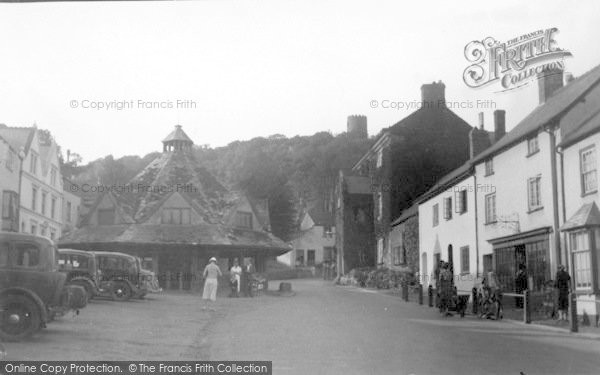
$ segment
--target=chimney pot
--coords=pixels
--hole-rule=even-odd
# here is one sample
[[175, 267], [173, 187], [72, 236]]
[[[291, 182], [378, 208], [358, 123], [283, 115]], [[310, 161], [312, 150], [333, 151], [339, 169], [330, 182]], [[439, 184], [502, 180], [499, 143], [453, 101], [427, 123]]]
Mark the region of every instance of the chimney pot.
[[559, 69], [555, 69], [553, 70], [549, 70], [538, 74], [539, 103], [540, 104], [544, 103], [559, 89], [563, 87], [564, 75], [564, 71]]
[[495, 110], [494, 113], [494, 141], [496, 142], [500, 139], [506, 134], [505, 119], [505, 110]]
[[421, 87], [422, 98], [422, 102], [429, 104], [429, 106], [423, 105], [423, 107], [428, 108], [436, 108], [441, 106], [445, 106], [445, 86], [443, 82], [439, 81], [428, 84], [423, 84]]
[[479, 112], [478, 116], [479, 120], [479, 128], [480, 130], [484, 130], [484, 112]]

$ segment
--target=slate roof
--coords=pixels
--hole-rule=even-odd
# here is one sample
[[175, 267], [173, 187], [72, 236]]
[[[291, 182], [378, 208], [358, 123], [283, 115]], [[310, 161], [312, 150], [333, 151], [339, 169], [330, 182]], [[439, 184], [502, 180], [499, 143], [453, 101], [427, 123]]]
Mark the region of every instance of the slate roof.
[[[63, 246], [75, 247], [82, 244], [119, 243], [142, 244], [178, 244], [256, 248], [279, 253], [283, 253], [290, 250], [290, 246], [269, 232], [268, 206], [265, 201], [250, 199], [240, 192], [229, 190], [196, 161], [192, 153], [187, 150], [180, 150], [173, 152], [164, 152], [127, 183], [124, 188], [106, 193], [116, 207], [116, 212], [124, 224], [116, 225], [86, 225], [100, 203], [105, 196], [100, 196], [88, 214], [81, 222], [85, 225], [65, 235], [59, 242]], [[189, 225], [161, 225], [151, 224], [148, 220], [175, 193], [180, 194], [201, 217], [204, 223]], [[245, 198], [248, 202], [261, 227], [260, 231], [232, 227], [228, 225], [238, 206]]]
[[440, 192], [449, 188], [455, 184], [463, 180], [469, 176], [473, 171], [473, 165], [471, 161], [469, 161], [464, 164], [456, 169], [445, 175], [438, 180], [435, 185], [426, 192], [417, 198], [417, 202], [421, 203], [429, 199]]
[[0, 141], [4, 142], [11, 151], [16, 152], [16, 149], [5, 139], [0, 135]]
[[552, 121], [559, 118], [564, 112], [568, 110], [574, 105], [596, 85], [600, 82], [600, 65], [599, 65], [555, 92], [545, 103], [537, 107], [508, 133], [492, 146], [481, 153], [474, 158], [474, 163], [480, 162], [485, 159], [521, 141], [533, 133], [538, 131], [542, 127]]
[[[530, 134], [536, 131], [541, 127], [567, 110], [591, 89], [600, 82], [600, 65], [583, 75], [557, 91], [554, 95], [543, 104], [534, 109], [526, 118], [497, 142], [458, 168], [440, 178], [432, 188], [417, 198], [417, 202], [421, 203], [466, 178], [473, 172], [473, 165], [525, 138]], [[563, 141], [557, 146], [566, 147], [584, 137], [594, 133], [600, 131], [600, 109], [579, 120], [575, 119], [570, 124], [562, 125]]]
[[176, 141], [177, 140], [189, 142], [193, 143], [193, 142], [182, 129], [181, 125], [176, 125], [175, 128], [162, 142]]
[[332, 213], [326, 211], [319, 205], [318, 205], [307, 211], [312, 219], [316, 226], [334, 226], [334, 221]]
[[187, 152], [165, 152], [158, 157], [132, 179], [128, 184], [131, 188], [125, 190], [120, 194], [114, 195], [125, 213], [137, 222], [143, 222], [151, 216], [171, 194], [174, 191], [182, 192], [191, 199], [193, 205], [206, 222], [218, 222], [223, 218], [223, 214], [233, 203], [228, 190], [219, 182], [212, 175], [209, 171], [199, 165], [192, 154]]
[[586, 227], [595, 226], [600, 226], [600, 211], [594, 201], [591, 203], [585, 204], [566, 222], [561, 226], [560, 231], [568, 231]]
[[35, 133], [35, 127], [9, 127], [4, 124], [0, 124], [0, 136], [3, 138], [17, 151], [23, 148], [26, 154], [28, 152]]
[[[462, 132], [464, 132], [464, 146], [468, 148], [468, 133], [473, 127], [447, 107], [439, 105], [423, 106], [418, 109], [388, 128], [383, 129], [377, 140], [368, 152], [366, 153], [354, 164], [353, 169], [355, 169], [368, 157], [373, 153], [381, 139], [387, 134], [416, 142], [426, 139], [427, 146], [436, 147], [431, 144], [431, 139], [442, 144], [449, 141], [446, 139], [459, 140]], [[494, 134], [486, 131], [491, 140]]]
[[68, 192], [73, 195], [77, 196], [81, 198], [81, 193], [78, 188], [79, 187], [68, 178], [64, 176], [62, 177], [63, 183], [63, 190]]
[[453, 126], [462, 127], [467, 132], [471, 130], [472, 128], [467, 122], [457, 115], [450, 109], [444, 106], [435, 106], [431, 108], [427, 106], [423, 106], [420, 108], [390, 127], [388, 131], [393, 134], [403, 135], [405, 130], [411, 129], [420, 130], [432, 128], [439, 132], [440, 128], [435, 125], [442, 124], [451, 131], [454, 132], [457, 130]]
[[568, 147], [573, 144], [584, 138], [600, 131], [600, 109], [594, 113], [586, 119], [575, 129], [569, 133], [566, 134], [563, 139], [558, 146], [563, 148]]
[[400, 216], [391, 223], [391, 226], [395, 226], [399, 224], [400, 224], [408, 219], [417, 215], [418, 215], [418, 203], [414, 203], [403, 211], [402, 212]]
[[84, 226], [64, 237], [59, 240], [60, 246], [76, 248], [83, 244], [152, 244], [224, 246], [250, 248], [270, 249], [278, 253], [284, 253], [290, 250], [288, 245], [270, 233], [246, 230], [211, 224], [189, 225], [154, 225], [132, 224], [122, 224], [119, 225]]

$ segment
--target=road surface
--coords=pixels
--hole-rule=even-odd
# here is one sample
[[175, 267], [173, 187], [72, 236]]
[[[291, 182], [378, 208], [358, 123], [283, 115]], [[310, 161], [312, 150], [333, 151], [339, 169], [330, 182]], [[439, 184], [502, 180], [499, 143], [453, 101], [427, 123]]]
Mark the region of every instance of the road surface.
[[[363, 289], [335, 286], [320, 280], [292, 280], [293, 289], [298, 293], [292, 297], [263, 296], [258, 298], [218, 299], [215, 311], [203, 310], [199, 296], [182, 294], [155, 295], [147, 300], [122, 303], [107, 301], [94, 301], [76, 317], [67, 316], [54, 323], [31, 339], [20, 343], [4, 343], [8, 360], [212, 360], [273, 360], [273, 374], [582, 374], [600, 374], [600, 340], [581, 337], [536, 326], [457, 317], [443, 318], [432, 308], [402, 301], [397, 297]], [[270, 288], [277, 288], [277, 283], [271, 282]]]
[[397, 297], [363, 289], [336, 287], [318, 280], [291, 281], [297, 293], [295, 297], [263, 298], [238, 309], [227, 309], [227, 315], [212, 328], [208, 339], [211, 359], [223, 359], [272, 360], [275, 374], [521, 374], [600, 374], [600, 340], [577, 338], [570, 334], [533, 326], [473, 318], [442, 317], [432, 308], [402, 301]]

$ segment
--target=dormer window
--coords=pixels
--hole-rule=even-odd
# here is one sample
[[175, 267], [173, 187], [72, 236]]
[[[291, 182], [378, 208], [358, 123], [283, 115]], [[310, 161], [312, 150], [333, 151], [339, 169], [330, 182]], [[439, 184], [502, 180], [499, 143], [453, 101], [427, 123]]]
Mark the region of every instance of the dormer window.
[[252, 224], [252, 214], [248, 212], [237, 211], [236, 215], [236, 219], [235, 226], [238, 227], [243, 228], [252, 229], [253, 225]]
[[527, 156], [529, 156], [538, 152], [539, 151], [539, 147], [538, 138], [536, 134], [535, 136], [531, 137], [527, 140], [528, 153]]
[[51, 184], [52, 186], [56, 186], [57, 179], [57, 175], [58, 171], [56, 167], [54, 166], [52, 166], [51, 169]]
[[14, 157], [15, 157], [14, 153], [9, 148], [7, 155], [7, 157], [5, 165], [8, 170], [13, 171], [15, 159]]
[[32, 151], [30, 155], [30, 173], [35, 174], [33, 175], [37, 174], [38, 154]]
[[493, 158], [492, 160], [492, 158], [485, 160], [485, 176], [488, 176], [494, 174]]
[[191, 208], [163, 208], [162, 213], [162, 224], [187, 225], [191, 224]]

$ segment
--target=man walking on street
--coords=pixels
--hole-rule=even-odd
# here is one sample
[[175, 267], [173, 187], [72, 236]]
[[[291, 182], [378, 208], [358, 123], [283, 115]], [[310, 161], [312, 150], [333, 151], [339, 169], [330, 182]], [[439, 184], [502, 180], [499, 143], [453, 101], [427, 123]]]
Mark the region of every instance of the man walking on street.
[[[208, 264], [205, 268], [203, 274], [205, 281], [202, 299], [208, 303], [208, 301], [216, 302], [216, 298], [218, 283], [218, 277], [223, 275], [222, 274], [216, 262], [217, 261], [215, 257], [211, 257]], [[206, 305], [202, 308], [206, 310]]]

